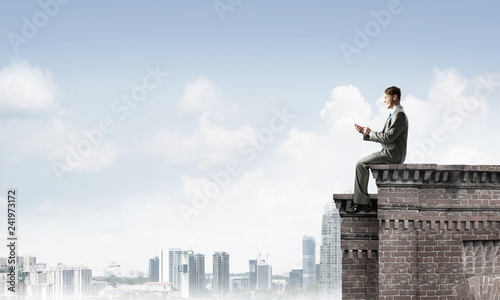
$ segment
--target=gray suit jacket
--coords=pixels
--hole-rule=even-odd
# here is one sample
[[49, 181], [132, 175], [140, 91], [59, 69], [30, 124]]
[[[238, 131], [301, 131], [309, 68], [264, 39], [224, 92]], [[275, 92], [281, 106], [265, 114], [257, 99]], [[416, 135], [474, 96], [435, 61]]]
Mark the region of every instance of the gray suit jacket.
[[369, 135], [363, 135], [364, 140], [366, 140], [380, 143], [382, 147], [381, 156], [389, 156], [391, 160], [398, 161], [398, 163], [402, 163], [405, 161], [407, 149], [407, 144], [408, 128], [409, 126], [407, 117], [402, 106], [397, 106], [390, 118], [386, 122], [381, 132], [371, 131]]

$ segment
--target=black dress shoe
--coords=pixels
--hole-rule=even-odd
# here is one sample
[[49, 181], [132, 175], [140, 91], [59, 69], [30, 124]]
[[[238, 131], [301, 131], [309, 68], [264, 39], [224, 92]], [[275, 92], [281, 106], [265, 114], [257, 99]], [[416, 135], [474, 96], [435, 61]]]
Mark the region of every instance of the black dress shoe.
[[346, 210], [346, 213], [357, 213], [363, 211], [370, 211], [371, 209], [371, 205], [369, 204], [364, 204], [366, 205], [360, 204], [354, 204], [353, 206]]

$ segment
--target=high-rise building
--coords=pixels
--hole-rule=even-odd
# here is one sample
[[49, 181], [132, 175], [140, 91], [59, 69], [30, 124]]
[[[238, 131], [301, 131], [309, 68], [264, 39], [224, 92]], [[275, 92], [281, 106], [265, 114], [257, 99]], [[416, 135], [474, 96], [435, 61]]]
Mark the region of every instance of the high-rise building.
[[302, 288], [303, 284], [303, 270], [301, 269], [292, 269], [289, 275], [289, 285], [294, 286], [298, 288]]
[[92, 288], [91, 284], [92, 278], [92, 270], [84, 266], [71, 267], [60, 265], [52, 272], [51, 282], [53, 285], [53, 299], [57, 300], [74, 299], [81, 299], [92, 296]]
[[84, 266], [80, 266], [75, 269], [75, 295], [77, 299], [80, 298], [82, 299], [92, 295], [92, 270]]
[[262, 290], [272, 289], [272, 266], [267, 263], [259, 258], [255, 260], [249, 260], [249, 287], [251, 291], [259, 289]]
[[226, 294], [229, 290], [229, 254], [225, 252], [217, 252], [213, 254], [213, 275], [212, 290], [218, 292], [218, 294], [222, 296]]
[[159, 277], [160, 267], [160, 262], [159, 257], [156, 257], [149, 260], [149, 269], [148, 276], [150, 281], [153, 282], [159, 282], [160, 276]]
[[322, 221], [322, 242], [320, 250], [320, 294], [322, 299], [341, 299], [342, 293], [342, 253], [340, 243], [340, 233], [341, 223], [339, 213], [333, 201], [326, 203]]
[[316, 251], [315, 242], [315, 238], [307, 235], [303, 237], [302, 247], [303, 251], [303, 288], [307, 288], [310, 285], [316, 284], [316, 257], [315, 255]]
[[37, 268], [29, 273], [29, 284], [31, 288], [33, 299], [53, 299], [53, 283], [52, 285], [53, 279], [50, 277], [53, 276], [53, 272], [48, 270], [44, 267]]
[[169, 248], [169, 281], [172, 285], [175, 291], [174, 296], [187, 298], [189, 295], [189, 252], [176, 248]]
[[166, 275], [165, 272], [165, 268], [168, 264], [168, 261], [166, 264], [165, 261], [167, 258], [165, 254], [164, 255], [164, 250], [162, 249], [160, 254], [159, 267], [159, 282], [166, 282], [168, 277], [167, 273]]
[[316, 264], [316, 269], [315, 267], [316, 273], [316, 283], [318, 283], [319, 284], [321, 276], [320, 271], [320, 264], [318, 264], [320, 263]]
[[257, 289], [260, 290], [265, 290], [272, 289], [272, 266], [267, 263], [263, 260], [257, 260]]
[[203, 293], [206, 288], [205, 279], [205, 254], [195, 254], [192, 252], [190, 252], [189, 257], [189, 284], [190, 296], [199, 296]]
[[17, 266], [23, 267], [24, 272], [25, 271], [29, 271], [30, 268], [36, 264], [36, 257], [29, 255], [26, 255], [22, 256], [17, 256], [16, 259]]
[[231, 277], [230, 279], [231, 283], [230, 288], [231, 290], [238, 289], [249, 289], [249, 278], [247, 277]]
[[257, 286], [257, 260], [249, 260], [249, 288], [251, 291], [255, 291]]

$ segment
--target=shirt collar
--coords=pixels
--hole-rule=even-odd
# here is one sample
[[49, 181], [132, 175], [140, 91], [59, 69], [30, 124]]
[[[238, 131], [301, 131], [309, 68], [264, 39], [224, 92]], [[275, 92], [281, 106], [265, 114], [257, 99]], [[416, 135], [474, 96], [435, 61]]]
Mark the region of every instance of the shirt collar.
[[391, 115], [393, 115], [396, 109], [401, 108], [401, 109], [404, 108], [400, 105], [398, 105], [391, 110]]

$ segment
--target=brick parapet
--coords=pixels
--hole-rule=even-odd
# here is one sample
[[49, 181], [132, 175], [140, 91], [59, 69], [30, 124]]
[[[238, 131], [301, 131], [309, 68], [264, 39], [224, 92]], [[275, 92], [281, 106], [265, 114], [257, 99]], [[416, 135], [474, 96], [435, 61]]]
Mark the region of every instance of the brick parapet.
[[[362, 250], [376, 250], [376, 248], [378, 237], [378, 223], [376, 206], [377, 200], [376, 195], [370, 195], [370, 199], [372, 203], [372, 210], [367, 212], [363, 212], [355, 214], [349, 214], [344, 211], [352, 205], [352, 194], [334, 194], [333, 198], [341, 217], [341, 238], [342, 242], [341, 247], [345, 250], [351, 250], [355, 251]], [[376, 245], [371, 247], [366, 245]]]
[[365, 218], [377, 218], [378, 199], [376, 194], [370, 194], [370, 201], [373, 208], [369, 211], [364, 211], [359, 213], [354, 216], [351, 214], [346, 213], [346, 210], [350, 208], [354, 204], [352, 200], [353, 200], [353, 194], [333, 194], [333, 199], [335, 203], [341, 217], [348, 217], [348, 218], [357, 216], [361, 216]]
[[487, 187], [500, 189], [500, 166], [494, 165], [447, 165], [425, 164], [388, 164], [386, 165], [375, 165], [371, 166], [372, 173], [377, 183], [378, 187], [388, 186], [409, 185], [416, 187], [423, 185], [427, 187], [438, 186], [458, 186], [461, 188], [468, 188]]
[[[385, 300], [404, 299], [497, 299], [500, 294], [500, 183], [500, 166], [474, 166], [454, 165], [409, 164], [405, 165], [376, 165], [371, 168], [378, 187], [378, 195], [371, 195], [372, 211], [351, 215], [344, 213], [352, 204], [352, 194], [333, 195], [342, 219], [342, 243], [344, 275], [343, 282], [344, 299], [381, 299]], [[377, 281], [378, 287], [373, 287], [373, 281]], [[361, 270], [367, 273], [359, 277]]]
[[370, 195], [370, 199], [372, 203], [372, 210], [368, 212], [363, 212], [355, 215], [344, 212], [352, 206], [352, 194], [335, 194], [333, 197], [341, 218], [341, 233], [342, 267], [343, 271], [342, 282], [343, 299], [355, 300], [364, 299], [378, 299], [378, 263], [379, 259], [378, 254], [378, 240], [379, 222], [377, 218], [377, 200], [376, 195]]

